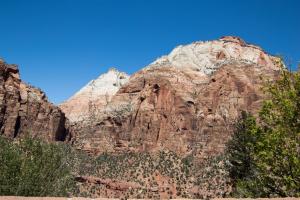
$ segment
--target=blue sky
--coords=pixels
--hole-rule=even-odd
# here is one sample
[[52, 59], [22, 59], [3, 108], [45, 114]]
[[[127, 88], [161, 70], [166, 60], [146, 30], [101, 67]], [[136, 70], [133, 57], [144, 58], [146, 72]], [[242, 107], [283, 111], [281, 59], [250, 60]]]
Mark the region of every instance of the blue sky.
[[105, 72], [112, 66], [131, 74], [148, 64], [158, 57], [167, 53], [180, 44], [186, 44], [194, 41], [216, 39], [225, 35], [236, 35], [251, 43], [258, 44], [271, 54], [280, 54], [290, 59], [295, 69], [300, 58], [300, 0], [294, 0], [206, 0], [77, 0], [0, 0], [0, 56], [10, 63], [18, 64], [21, 71], [21, 76], [23, 80], [43, 89], [53, 103], [59, 103], [65, 100], [92, 79]]

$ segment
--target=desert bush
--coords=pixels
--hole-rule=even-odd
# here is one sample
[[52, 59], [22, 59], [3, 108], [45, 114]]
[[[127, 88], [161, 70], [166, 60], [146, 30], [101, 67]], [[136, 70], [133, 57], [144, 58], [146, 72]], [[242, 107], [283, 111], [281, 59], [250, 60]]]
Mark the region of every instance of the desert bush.
[[6, 138], [0, 137], [0, 195], [31, 196], [69, 196], [72, 191], [75, 187], [71, 173], [71, 167], [69, 161], [65, 158], [65, 154], [62, 146], [55, 144], [48, 144], [36, 139], [32, 139], [28, 137], [14, 142]]

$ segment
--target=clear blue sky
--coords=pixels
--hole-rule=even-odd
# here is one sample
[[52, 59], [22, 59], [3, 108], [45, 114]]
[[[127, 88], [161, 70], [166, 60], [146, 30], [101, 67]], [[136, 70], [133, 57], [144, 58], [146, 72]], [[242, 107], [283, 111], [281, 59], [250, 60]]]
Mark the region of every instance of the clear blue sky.
[[294, 67], [300, 59], [300, 0], [218, 0], [129, 0], [7, 0], [0, 0], [0, 56], [10, 63], [18, 64], [21, 71], [21, 76], [23, 80], [43, 89], [51, 101], [59, 103], [66, 99], [92, 79], [105, 72], [112, 66], [131, 74], [151, 62], [156, 58], [167, 53], [179, 44], [184, 44], [199, 40], [213, 40], [225, 35], [238, 35], [248, 42], [260, 45], [268, 52], [272, 54], [281, 54], [291, 59]]

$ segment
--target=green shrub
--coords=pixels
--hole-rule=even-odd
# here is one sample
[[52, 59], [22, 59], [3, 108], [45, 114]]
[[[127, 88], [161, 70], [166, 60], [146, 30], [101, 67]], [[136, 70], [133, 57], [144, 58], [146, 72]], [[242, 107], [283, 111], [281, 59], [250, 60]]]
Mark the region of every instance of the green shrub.
[[31, 196], [68, 196], [71, 191], [74, 187], [73, 177], [70, 171], [70, 164], [66, 158], [65, 160], [65, 154], [63, 151], [62, 146], [55, 144], [47, 144], [39, 140], [28, 138], [13, 142], [0, 136], [0, 195]]

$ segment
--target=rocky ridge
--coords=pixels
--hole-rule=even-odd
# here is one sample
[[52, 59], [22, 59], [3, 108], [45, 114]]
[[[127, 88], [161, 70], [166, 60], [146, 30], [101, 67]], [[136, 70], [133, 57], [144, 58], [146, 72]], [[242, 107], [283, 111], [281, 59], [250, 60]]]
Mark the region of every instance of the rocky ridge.
[[240, 38], [232, 36], [226, 36], [216, 40], [203, 42], [201, 41], [186, 45], [181, 45], [172, 50], [171, 53], [156, 60], [147, 67], [146, 68], [156, 67], [171, 66], [184, 70], [191, 70], [200, 72], [206, 75], [210, 75], [223, 65], [224, 65], [224, 61], [230, 62], [234, 60], [244, 61], [245, 63], [252, 64], [265, 65], [271, 68], [273, 65], [272, 58], [267, 54], [259, 47], [251, 44], [247, 44], [245, 41]]
[[20, 137], [27, 135], [43, 139], [47, 141], [62, 141], [69, 140], [71, 136], [66, 127], [68, 122], [64, 114], [60, 109], [49, 102], [44, 92], [23, 82], [20, 78], [19, 70], [17, 66], [8, 64], [1, 60], [0, 61], [0, 134], [12, 138]]

